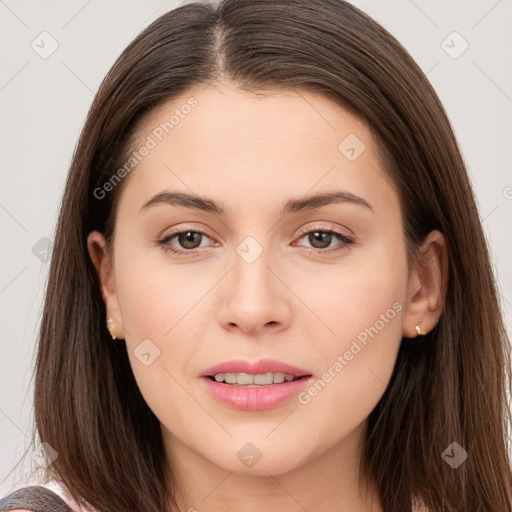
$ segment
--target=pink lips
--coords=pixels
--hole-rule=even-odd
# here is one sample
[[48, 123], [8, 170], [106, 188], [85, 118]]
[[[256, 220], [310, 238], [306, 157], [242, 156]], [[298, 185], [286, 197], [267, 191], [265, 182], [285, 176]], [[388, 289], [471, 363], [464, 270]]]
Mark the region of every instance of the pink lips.
[[[312, 379], [311, 373], [307, 371], [276, 360], [264, 359], [253, 363], [241, 360], [228, 361], [214, 366], [202, 372], [201, 379], [207, 390], [214, 398], [226, 405], [244, 410], [263, 410], [278, 406], [300, 392]], [[241, 386], [216, 382], [208, 377], [218, 373], [247, 373], [251, 374], [282, 373], [290, 374], [301, 378], [297, 380], [275, 384], [259, 386]]]
[[240, 360], [227, 361], [219, 364], [207, 369], [201, 373], [201, 376], [213, 376], [218, 373], [245, 373], [254, 374], [277, 373], [287, 373], [298, 377], [306, 375], [311, 375], [311, 373], [307, 371], [276, 360], [267, 359], [263, 359], [255, 362], [251, 362]]

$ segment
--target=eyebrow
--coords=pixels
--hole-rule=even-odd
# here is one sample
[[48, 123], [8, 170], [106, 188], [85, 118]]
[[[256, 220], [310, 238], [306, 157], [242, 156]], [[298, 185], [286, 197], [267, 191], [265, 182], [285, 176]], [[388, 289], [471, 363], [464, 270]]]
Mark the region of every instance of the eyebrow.
[[[281, 215], [318, 209], [324, 206], [333, 204], [346, 203], [362, 206], [373, 212], [371, 205], [364, 199], [351, 193], [344, 191], [332, 191], [334, 192], [320, 193], [300, 198], [291, 198], [286, 202], [281, 211]], [[225, 208], [209, 198], [196, 196], [181, 192], [163, 191], [155, 195], [145, 202], [140, 211], [139, 214], [145, 210], [156, 205], [165, 204], [173, 206], [181, 206], [187, 208], [194, 209], [223, 216], [226, 212]]]

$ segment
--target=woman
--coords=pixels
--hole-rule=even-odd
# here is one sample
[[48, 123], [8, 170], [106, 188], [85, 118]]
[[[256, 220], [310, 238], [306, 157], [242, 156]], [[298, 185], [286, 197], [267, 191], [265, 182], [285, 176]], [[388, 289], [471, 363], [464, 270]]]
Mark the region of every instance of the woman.
[[465, 166], [443, 107], [421, 70], [393, 37], [358, 9], [340, 0], [224, 1], [219, 4], [188, 4], [162, 15], [128, 46], [108, 74], [94, 100], [71, 165], [59, 218], [40, 334], [35, 385], [35, 418], [46, 459], [45, 484], [20, 489], [3, 500], [4, 510], [47, 510], [33, 501], [54, 500], [50, 510], [144, 511], [243, 510], [444, 511], [511, 510], [512, 478], [506, 433], [509, 416], [506, 393], [510, 375], [509, 345], [501, 316], [487, 248]]

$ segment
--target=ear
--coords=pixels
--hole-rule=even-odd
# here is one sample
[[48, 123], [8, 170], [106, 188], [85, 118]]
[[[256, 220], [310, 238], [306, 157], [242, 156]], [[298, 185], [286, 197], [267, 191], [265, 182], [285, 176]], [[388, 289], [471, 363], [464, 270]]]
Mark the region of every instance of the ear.
[[120, 312], [119, 303], [115, 287], [113, 264], [106, 247], [106, 243], [103, 234], [97, 231], [92, 231], [87, 238], [87, 243], [88, 251], [97, 273], [102, 297], [106, 307], [108, 317], [112, 319], [111, 334], [118, 339], [124, 339], [124, 330], [122, 322], [122, 316]]
[[408, 283], [408, 291], [404, 309], [403, 324], [403, 337], [412, 338], [418, 336], [414, 326], [419, 325], [423, 334], [430, 332], [436, 325], [444, 309], [444, 301], [446, 297], [448, 281], [448, 258], [446, 241], [441, 231], [435, 230], [430, 232], [421, 246], [417, 263], [410, 273]]

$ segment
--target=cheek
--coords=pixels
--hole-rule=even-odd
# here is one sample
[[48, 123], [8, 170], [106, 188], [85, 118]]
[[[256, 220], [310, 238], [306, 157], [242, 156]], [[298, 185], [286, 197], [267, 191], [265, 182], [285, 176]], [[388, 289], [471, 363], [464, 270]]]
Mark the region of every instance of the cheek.
[[150, 250], [142, 248], [123, 252], [123, 244], [120, 238], [115, 268], [116, 285], [128, 353], [135, 378], [148, 405], [155, 411], [166, 411], [170, 396], [176, 404], [190, 400], [178, 382], [185, 384], [184, 377], [195, 376], [198, 370], [194, 365], [198, 342], [205, 329], [205, 322], [211, 322], [213, 311], [205, 312], [204, 307], [209, 304], [208, 293], [219, 277], [212, 275], [211, 269], [200, 273], [182, 265], [172, 264], [163, 257], [155, 257], [155, 253], [162, 249], [154, 248]]
[[129, 258], [120, 257], [116, 263], [116, 287], [124, 326], [127, 333], [126, 340], [132, 344], [144, 338], [150, 337], [164, 341], [172, 336], [181, 326], [182, 321], [190, 323], [190, 316], [194, 317], [196, 307], [202, 297], [212, 285], [212, 276], [202, 276], [180, 265], [172, 264], [159, 254], [155, 259], [155, 251], [163, 251], [160, 248], [133, 250]]
[[201, 330], [200, 308], [196, 307], [200, 298], [211, 284], [197, 282], [191, 283], [190, 274], [177, 267], [173, 268], [167, 265], [148, 265], [147, 258], [142, 254], [139, 258], [135, 250], [128, 259], [118, 258], [116, 265], [116, 285], [125, 334], [125, 340], [132, 370], [141, 393], [149, 407], [168, 428], [179, 430], [183, 421], [182, 416], [175, 414], [175, 411], [187, 411], [186, 421], [196, 421], [200, 425], [203, 411], [196, 410], [190, 400], [190, 396], [183, 388], [188, 386], [183, 377], [190, 374], [196, 346], [193, 340], [199, 338], [193, 330]]
[[[394, 247], [402, 247], [403, 251], [391, 250], [388, 245], [381, 250], [361, 256], [357, 263], [340, 266], [335, 275], [316, 281], [318, 285], [323, 282], [324, 293], [309, 294], [311, 309], [315, 310], [329, 328], [322, 337], [317, 337], [315, 350], [318, 366], [324, 370], [298, 399], [311, 414], [322, 416], [326, 425], [331, 425], [335, 436], [337, 425], [350, 425], [354, 427], [366, 418], [384, 393], [393, 370], [402, 335], [402, 319], [403, 301], [407, 284], [407, 260], [404, 246], [398, 244]], [[304, 287], [300, 293], [307, 293]]]
[[320, 323], [323, 327], [323, 335], [317, 337], [320, 343], [324, 342], [334, 350], [342, 349], [361, 333], [375, 325], [384, 339], [388, 337], [388, 330], [396, 334], [401, 332], [400, 312], [407, 283], [407, 263], [405, 251], [387, 252], [387, 247], [382, 250], [365, 253], [356, 251], [338, 265], [318, 270], [313, 268], [309, 273], [303, 273], [300, 280], [295, 280], [294, 289], [298, 296], [303, 298], [312, 314], [302, 317], [312, 328]]

